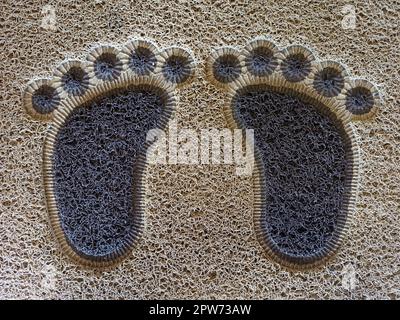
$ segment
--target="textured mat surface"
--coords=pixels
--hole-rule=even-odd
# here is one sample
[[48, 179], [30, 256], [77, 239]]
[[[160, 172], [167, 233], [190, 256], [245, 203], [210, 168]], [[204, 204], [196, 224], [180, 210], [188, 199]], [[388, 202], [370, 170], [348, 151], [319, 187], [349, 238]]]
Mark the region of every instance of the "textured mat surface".
[[323, 249], [327, 244], [337, 226], [337, 217], [343, 213], [342, 203], [345, 186], [347, 161], [344, 141], [340, 130], [329, 117], [321, 114], [313, 104], [305, 102], [295, 95], [275, 92], [266, 86], [248, 87], [238, 93], [232, 104], [240, 119], [243, 127], [254, 129], [255, 143], [261, 155], [264, 173], [264, 192], [263, 197], [266, 204], [263, 214], [263, 225], [267, 232], [283, 254], [297, 257], [308, 256]]
[[[0, 296], [4, 298], [48, 297], [53, 298], [331, 298], [400, 298], [399, 225], [399, 131], [400, 119], [398, 106], [400, 81], [398, 77], [399, 43], [399, 12], [392, 1], [381, 1], [367, 5], [364, 1], [353, 1], [357, 11], [356, 29], [341, 29], [342, 8], [349, 1], [340, 1], [333, 3], [280, 1], [224, 2], [207, 1], [188, 4], [176, 2], [137, 1], [133, 2], [81, 1], [55, 2], [57, 30], [45, 30], [40, 27], [43, 18], [42, 9], [47, 2], [3, 1], [0, 6], [3, 18], [1, 60], [0, 144], [0, 240]], [[41, 178], [41, 152], [48, 124], [33, 121], [27, 117], [22, 107], [21, 94], [26, 82], [36, 75], [49, 75], [55, 66], [66, 57], [85, 57], [91, 44], [97, 42], [125, 42], [129, 36], [154, 38], [162, 47], [178, 44], [189, 47], [200, 62], [199, 70], [213, 47], [224, 45], [241, 45], [261, 34], [271, 35], [280, 45], [299, 43], [309, 45], [323, 58], [338, 59], [350, 67], [353, 74], [364, 76], [378, 84], [384, 95], [384, 107], [374, 120], [356, 123], [364, 162], [356, 215], [350, 227], [350, 232], [337, 256], [325, 267], [305, 272], [291, 272], [267, 258], [254, 235], [253, 226], [252, 179], [234, 176], [235, 166], [150, 166], [146, 173], [147, 184], [146, 233], [130, 257], [114, 269], [104, 272], [82, 268], [62, 254], [48, 224]], [[176, 117], [179, 126], [199, 129], [207, 127], [225, 128], [227, 124], [221, 109], [228, 101], [225, 92], [215, 89], [200, 70], [191, 86], [180, 91]], [[342, 287], [342, 272], [349, 264], [353, 266], [357, 276], [356, 288], [351, 291]]]
[[143, 150], [148, 130], [159, 127], [163, 104], [162, 98], [154, 91], [137, 89], [130, 91], [123, 91], [109, 95], [84, 107], [79, 107], [71, 114], [58, 133], [54, 151], [54, 174], [55, 193], [62, 227], [74, 249], [83, 255], [96, 258], [100, 258], [114, 253], [130, 243], [129, 236], [134, 234], [135, 206], [134, 200], [135, 172], [138, 157]]

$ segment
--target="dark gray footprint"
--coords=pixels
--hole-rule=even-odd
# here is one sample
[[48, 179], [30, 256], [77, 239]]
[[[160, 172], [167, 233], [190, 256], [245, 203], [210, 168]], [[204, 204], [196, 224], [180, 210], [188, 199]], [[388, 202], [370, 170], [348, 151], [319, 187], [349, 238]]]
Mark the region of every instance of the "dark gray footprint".
[[255, 39], [241, 52], [231, 48], [223, 48], [214, 52], [209, 59], [207, 72], [213, 82], [230, 91], [230, 101], [226, 111], [227, 118], [241, 128], [254, 130], [255, 150], [254, 190], [255, 196], [254, 221], [257, 237], [268, 253], [286, 266], [295, 267], [307, 267], [321, 262], [338, 248], [353, 207], [357, 189], [358, 173], [358, 148], [350, 120], [366, 118], [375, 112], [379, 101], [376, 89], [364, 80], [349, 81], [346, 70], [339, 64], [331, 61], [316, 62], [310, 51], [302, 46], [291, 46], [281, 51], [271, 42], [265, 39]]
[[108, 93], [106, 97], [74, 109], [58, 132], [56, 138], [53, 159], [54, 191], [58, 206], [61, 224], [68, 240], [75, 250], [84, 256], [93, 259], [103, 259], [117, 255], [133, 243], [142, 223], [142, 218], [135, 205], [135, 190], [138, 177], [136, 167], [141, 153], [145, 146], [147, 131], [161, 126], [161, 118], [165, 104], [160, 93], [150, 87], [141, 89], [135, 88], [114, 93]]
[[65, 62], [58, 67], [53, 79], [32, 82], [25, 91], [24, 102], [29, 114], [39, 119], [53, 119], [53, 124], [47, 136], [44, 151], [44, 178], [47, 203], [51, 224], [64, 250], [74, 259], [84, 264], [95, 266], [104, 266], [118, 261], [129, 253], [143, 231], [144, 216], [143, 207], [143, 173], [146, 162], [146, 152], [150, 144], [146, 138], [149, 130], [165, 126], [175, 106], [174, 89], [190, 79], [193, 74], [193, 60], [186, 50], [178, 48], [170, 48], [159, 52], [151, 42], [140, 40], [129, 41], [120, 51], [114, 46], [99, 46], [90, 53], [86, 62], [74, 60]]

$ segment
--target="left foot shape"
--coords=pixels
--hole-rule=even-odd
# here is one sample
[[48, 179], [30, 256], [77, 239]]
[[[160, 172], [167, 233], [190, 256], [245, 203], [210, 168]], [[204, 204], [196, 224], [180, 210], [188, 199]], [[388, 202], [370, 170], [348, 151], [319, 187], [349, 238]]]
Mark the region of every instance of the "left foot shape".
[[137, 39], [128, 42], [120, 49], [111, 45], [98, 46], [89, 53], [86, 61], [74, 60], [65, 61], [55, 70], [52, 78], [31, 81], [24, 92], [23, 101], [27, 113], [36, 119], [52, 121], [44, 144], [43, 157], [43, 173], [47, 205], [51, 224], [62, 247], [70, 257], [83, 264], [93, 266], [105, 266], [119, 261], [128, 254], [142, 232], [144, 224], [142, 190], [143, 173], [146, 163], [146, 151], [150, 144], [146, 140], [147, 131], [154, 128], [164, 128], [175, 108], [175, 89], [187, 83], [194, 75], [194, 60], [186, 50], [176, 47], [160, 50], [150, 41]]
[[229, 98], [224, 112], [231, 127], [254, 130], [255, 147], [254, 194], [254, 224], [258, 239], [269, 255], [288, 267], [301, 268], [311, 267], [322, 262], [338, 248], [354, 208], [359, 174], [359, 153], [356, 135], [351, 121], [368, 119], [377, 111], [380, 101], [376, 88], [366, 80], [350, 78], [345, 68], [335, 61], [317, 61], [311, 51], [303, 46], [295, 45], [280, 50], [275, 44], [265, 38], [257, 38], [241, 50], [231, 47], [223, 47], [212, 52], [208, 60], [206, 72], [211, 82], [228, 92]]

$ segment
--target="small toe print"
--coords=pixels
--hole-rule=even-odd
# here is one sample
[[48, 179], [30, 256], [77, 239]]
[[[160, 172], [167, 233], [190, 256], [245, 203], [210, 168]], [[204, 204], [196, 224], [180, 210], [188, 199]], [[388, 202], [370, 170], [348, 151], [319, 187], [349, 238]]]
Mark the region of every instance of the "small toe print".
[[314, 86], [317, 91], [323, 95], [329, 97], [337, 96], [343, 88], [344, 84], [343, 78], [338, 71], [332, 68], [326, 68], [316, 74], [314, 82]]
[[344, 87], [345, 82], [345, 78], [347, 75], [345, 69], [339, 64], [335, 62], [323, 62], [320, 67], [317, 71], [314, 76], [314, 80], [313, 84], [316, 91], [322, 95], [327, 97], [331, 97], [338, 96]]
[[122, 48], [121, 53], [122, 59], [125, 64], [129, 70], [135, 74], [140, 75], [148, 75], [155, 70], [157, 63], [157, 48], [152, 42], [145, 40], [134, 40], [129, 42]]
[[267, 76], [273, 73], [277, 66], [278, 62], [276, 55], [277, 51], [277, 47], [271, 42], [266, 40], [256, 40], [251, 42], [245, 50], [245, 64], [248, 70], [252, 75], [257, 76]]
[[118, 50], [111, 46], [103, 46], [95, 49], [88, 57], [89, 65], [89, 69], [94, 75], [98, 79], [104, 81], [111, 81], [117, 78], [121, 74], [122, 70], [122, 63], [118, 56]]
[[189, 53], [185, 50], [181, 48], [174, 47], [165, 50], [162, 54], [163, 60], [161, 70], [161, 72], [165, 80], [173, 84], [180, 85], [189, 81], [193, 75], [194, 71], [193, 65], [194, 63], [193, 59]]
[[276, 66], [276, 59], [274, 59], [273, 54], [271, 50], [267, 48], [260, 47], [253, 50], [250, 55], [246, 60], [246, 65], [251, 73], [257, 76], [265, 76], [272, 73]]
[[166, 61], [163, 68], [163, 72], [164, 76], [167, 80], [171, 82], [178, 83], [184, 81], [185, 81], [190, 74], [187, 65], [188, 61], [187, 58], [186, 58], [179, 56], [170, 56]]
[[372, 108], [374, 103], [372, 94], [369, 90], [363, 87], [357, 87], [352, 89], [347, 93], [346, 102], [346, 106], [349, 111], [354, 114], [359, 115], [368, 113]]
[[104, 80], [111, 80], [119, 75], [119, 72], [117, 59], [116, 55], [115, 55], [111, 53], [103, 53], [102, 55], [98, 57], [95, 63], [95, 73], [98, 78]]
[[25, 91], [24, 96], [24, 102], [25, 108], [28, 114], [37, 119], [42, 120], [48, 120], [53, 117], [53, 113], [56, 109], [60, 102], [60, 98], [59, 94], [54, 85], [49, 79], [42, 79], [31, 82], [28, 86]]
[[243, 57], [237, 49], [232, 47], [223, 47], [213, 51], [207, 60], [206, 65], [206, 74], [209, 79], [213, 84], [222, 88], [227, 88], [239, 78], [242, 72], [243, 64]]
[[83, 94], [87, 87], [86, 81], [88, 77], [83, 69], [78, 67], [72, 67], [63, 77], [62, 82], [63, 80], [63, 84], [64, 90], [70, 94], [75, 95], [79, 95]]
[[157, 60], [154, 54], [150, 49], [143, 47], [138, 47], [132, 54], [130, 58], [129, 65], [132, 71], [138, 74], [143, 75], [148, 74], [153, 71], [156, 65]]
[[35, 110], [39, 113], [44, 114], [48, 114], [54, 111], [56, 107], [59, 100], [57, 96], [56, 89], [48, 85], [42, 85], [32, 96], [32, 104]]
[[216, 59], [213, 66], [213, 73], [216, 80], [222, 83], [227, 83], [231, 82], [235, 80], [239, 77], [241, 70], [240, 62], [238, 57], [236, 55], [227, 53], [221, 56]]
[[89, 77], [88, 73], [82, 63], [82, 62], [75, 60], [70, 60], [72, 61], [67, 61], [60, 65], [56, 70], [54, 74], [55, 78], [54, 82], [60, 89], [68, 95], [75, 96], [79, 96], [85, 93], [89, 86]]
[[281, 67], [282, 73], [286, 80], [293, 82], [299, 82], [307, 78], [311, 71], [312, 67], [312, 62], [314, 58], [311, 52], [307, 49], [303, 47], [299, 46], [292, 46], [285, 49], [283, 61], [281, 63]]
[[345, 102], [346, 108], [349, 112], [355, 116], [361, 116], [369, 114], [373, 110], [374, 104], [374, 98], [372, 92], [367, 88], [359, 86], [360, 87], [355, 87], [350, 89], [347, 93]]

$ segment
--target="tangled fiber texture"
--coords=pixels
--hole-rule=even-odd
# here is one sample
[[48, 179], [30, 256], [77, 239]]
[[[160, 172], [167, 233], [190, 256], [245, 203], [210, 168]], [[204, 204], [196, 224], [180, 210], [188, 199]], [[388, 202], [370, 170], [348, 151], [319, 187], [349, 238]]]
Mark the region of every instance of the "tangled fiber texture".
[[274, 92], [267, 87], [256, 86], [245, 88], [238, 93], [233, 103], [243, 127], [247, 129], [254, 129], [255, 143], [260, 152], [265, 176], [265, 181], [263, 198], [265, 202], [264, 227], [282, 253], [298, 257], [311, 255], [323, 249], [335, 230], [337, 217], [342, 213], [341, 209], [346, 178], [346, 167], [347, 161], [342, 136], [331, 119], [317, 111], [316, 107], [298, 97], [285, 93]]
[[[55, 8], [56, 30], [42, 29], [44, 2], [16, 0], [0, 2], [3, 14], [1, 43], [0, 160], [0, 294], [1, 298], [150, 299], [238, 299], [242, 298], [275, 299], [329, 298], [333, 299], [400, 298], [399, 286], [400, 278], [399, 240], [400, 236], [399, 175], [400, 80], [398, 72], [400, 56], [399, 11], [391, 0], [371, 1], [352, 0], [357, 16], [355, 29], [342, 29], [343, 8], [350, 1], [312, 2], [287, 0], [277, 1], [174, 1], [114, 1], [52, 1]], [[179, 165], [151, 166], [146, 171], [146, 231], [128, 259], [112, 270], [101, 272], [80, 267], [62, 253], [47, 221], [41, 170], [42, 148], [48, 124], [30, 120], [22, 106], [21, 93], [27, 82], [35, 76], [48, 76], [57, 65], [66, 58], [85, 58], [93, 43], [123, 43], [130, 37], [150, 37], [161, 47], [181, 45], [192, 49], [201, 69], [212, 48], [224, 46], [242, 46], [258, 35], [268, 35], [282, 46], [298, 43], [314, 48], [320, 59], [337, 59], [351, 68], [352, 73], [377, 83], [384, 94], [384, 105], [373, 121], [361, 121], [354, 124], [360, 143], [363, 170], [354, 220], [338, 253], [326, 266], [305, 272], [291, 272], [266, 257], [254, 234], [252, 178], [235, 176], [235, 166], [183, 166]], [[179, 92], [176, 118], [179, 128], [224, 128], [228, 126], [222, 110], [229, 102], [227, 94], [208, 83], [200, 71], [192, 84]], [[357, 281], [353, 291], [342, 286], [343, 270], [349, 265], [353, 265]], [[50, 274], [54, 287], [43, 286], [49, 275], [47, 266], [56, 271]]]
[[156, 128], [161, 114], [163, 102], [159, 95], [149, 90], [139, 90], [115, 93], [100, 100], [74, 110], [58, 133], [54, 151], [54, 175], [55, 193], [62, 226], [70, 243], [80, 253], [90, 257], [100, 257], [112, 253], [121, 248], [128, 241], [127, 237], [133, 232], [134, 210], [135, 205], [133, 191], [135, 181], [134, 168], [138, 155], [142, 152], [148, 129]]

